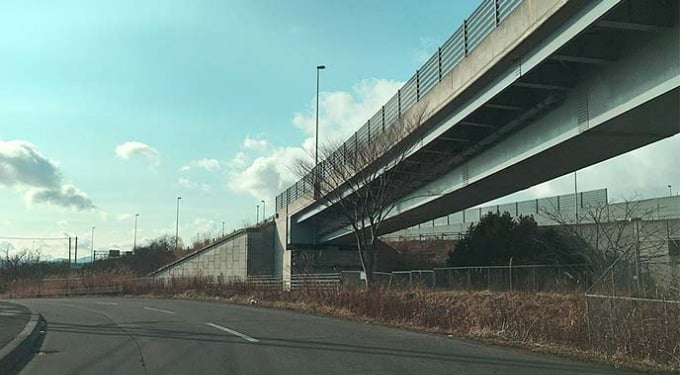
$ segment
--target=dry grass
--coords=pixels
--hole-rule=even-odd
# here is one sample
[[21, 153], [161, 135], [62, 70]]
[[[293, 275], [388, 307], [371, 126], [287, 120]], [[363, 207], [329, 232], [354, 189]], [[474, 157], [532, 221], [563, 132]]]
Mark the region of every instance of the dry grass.
[[[498, 343], [515, 345], [537, 350], [586, 358], [612, 364], [658, 370], [680, 370], [677, 353], [680, 324], [663, 333], [646, 329], [651, 323], [644, 318], [660, 311], [644, 311], [622, 304], [615, 305], [613, 310], [602, 311], [600, 321], [587, 320], [585, 296], [552, 294], [436, 291], [427, 290], [393, 291], [383, 289], [369, 290], [353, 287], [335, 288], [319, 288], [313, 285], [293, 291], [283, 291], [280, 287], [233, 282], [225, 283], [206, 278], [188, 278], [164, 282], [147, 279], [135, 279], [125, 272], [81, 276], [78, 280], [70, 280], [68, 287], [76, 290], [118, 287], [123, 295], [218, 300], [225, 302], [247, 304], [252, 297], [262, 306], [291, 309], [343, 318], [416, 329], [462, 337], [470, 337]], [[38, 284], [14, 283], [3, 296], [12, 298], [65, 295], [66, 281], [62, 279]], [[610, 321], [612, 311], [626, 323], [613, 330]], [[669, 313], [660, 317], [668, 320]]]

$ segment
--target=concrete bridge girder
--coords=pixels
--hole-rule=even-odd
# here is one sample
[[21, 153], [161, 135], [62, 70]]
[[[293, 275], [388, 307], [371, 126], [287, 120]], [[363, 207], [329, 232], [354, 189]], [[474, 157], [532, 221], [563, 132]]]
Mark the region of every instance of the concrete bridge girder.
[[[450, 136], [452, 130], [463, 127], [480, 108], [488, 110], [509, 110], [501, 105], [489, 106], [489, 103], [515, 87], [563, 93], [561, 102], [540, 117], [485, 147], [483, 152], [470, 155], [459, 162], [458, 166], [435, 181], [424, 186], [403, 199], [383, 226], [386, 233], [481, 203], [525, 188], [680, 132], [680, 114], [680, 34], [677, 23], [672, 27], [644, 27], [629, 23], [608, 24], [601, 18], [617, 5], [619, 1], [593, 1], [552, 35], [526, 54], [513, 66], [451, 114], [422, 139], [423, 147], [442, 137]], [[526, 82], [528, 77], [553, 56], [564, 57], [562, 49], [583, 31], [594, 26], [600, 22], [597, 26], [630, 32], [653, 32], [654, 35], [612, 64], [601, 64], [590, 61], [567, 61], [563, 58], [557, 59], [560, 64], [589, 64], [587, 69], [579, 69], [585, 75], [573, 86], [565, 85], [563, 80], [556, 82]], [[342, 241], [350, 232], [344, 228], [319, 236], [313, 225], [304, 225], [313, 222], [314, 212], [307, 212], [290, 222], [298, 231], [306, 234], [306, 241], [323, 242]]]

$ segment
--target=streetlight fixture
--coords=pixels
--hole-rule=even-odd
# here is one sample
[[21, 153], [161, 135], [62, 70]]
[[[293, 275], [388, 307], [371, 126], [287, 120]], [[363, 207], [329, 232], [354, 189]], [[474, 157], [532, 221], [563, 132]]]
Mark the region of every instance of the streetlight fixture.
[[669, 184], [668, 186], [669, 190], [669, 197], [672, 197], [672, 185]]
[[318, 65], [316, 68], [316, 110], [315, 133], [315, 153], [314, 174], [315, 172], [314, 181], [314, 195], [316, 200], [319, 195], [319, 186], [317, 166], [318, 166], [318, 155], [319, 135], [318, 136], [319, 129], [319, 82], [320, 70], [326, 69], [326, 65]]
[[259, 210], [260, 206], [258, 205], [256, 205], [256, 226], [259, 222]]
[[175, 251], [179, 250], [178, 249], [178, 237], [179, 217], [179, 213], [180, 201], [182, 198], [183, 197], [179, 196], [178, 195], [177, 200], [176, 227], [175, 247]]
[[134, 231], [133, 246], [133, 252], [136, 251], [136, 246], [137, 228], [139, 214], [137, 213], [136, 212], [135, 217]]
[[94, 262], [94, 238], [95, 226], [92, 226], [91, 243], [91, 262]]
[[266, 219], [266, 215], [265, 210], [266, 204], [265, 200], [261, 200], [262, 206], [263, 221], [267, 220]]

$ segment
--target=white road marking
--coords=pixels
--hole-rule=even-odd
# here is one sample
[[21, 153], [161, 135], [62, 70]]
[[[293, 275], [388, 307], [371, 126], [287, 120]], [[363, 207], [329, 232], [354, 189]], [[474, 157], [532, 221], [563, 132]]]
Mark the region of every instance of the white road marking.
[[157, 312], [174, 315], [175, 314], [176, 314], [175, 312], [167, 310], [159, 309], [151, 307], [144, 307], [145, 311], [146, 310]]
[[118, 303], [114, 302], [97, 301], [94, 303], [102, 305], [118, 305]]
[[209, 326], [218, 329], [236, 336], [240, 337], [245, 340], [252, 343], [257, 343], [260, 341], [259, 340], [239, 332], [230, 329], [213, 323], [207, 323], [205, 324]]
[[14, 316], [27, 313], [24, 311], [19, 310], [8, 308], [10, 309], [6, 309], [0, 308], [0, 316]]

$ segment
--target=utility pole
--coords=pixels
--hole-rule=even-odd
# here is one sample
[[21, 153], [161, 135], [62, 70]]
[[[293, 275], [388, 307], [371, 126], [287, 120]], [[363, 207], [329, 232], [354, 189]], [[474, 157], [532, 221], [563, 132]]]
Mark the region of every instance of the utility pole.
[[74, 258], [74, 262], [77, 266], [78, 260], [77, 256], [78, 254], [78, 238], [76, 235], [75, 240], [75, 249]]
[[72, 239], [69, 235], [68, 239], [69, 243], [68, 257], [68, 261], [69, 269], [70, 269], [71, 260], [72, 248]]
[[135, 217], [134, 231], [133, 246], [133, 253], [136, 249], [136, 245], [137, 231], [137, 226], [139, 214], [137, 213], [136, 212]]
[[94, 236], [95, 226], [92, 226], [91, 244], [91, 262], [94, 262]]
[[179, 210], [181, 197], [177, 197], [177, 204], [176, 223], [176, 227], [175, 246], [175, 251], [179, 250], [178, 249], [178, 237], [179, 217]]

